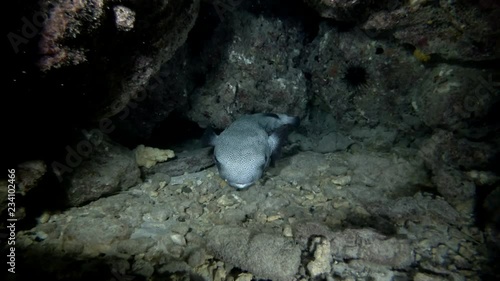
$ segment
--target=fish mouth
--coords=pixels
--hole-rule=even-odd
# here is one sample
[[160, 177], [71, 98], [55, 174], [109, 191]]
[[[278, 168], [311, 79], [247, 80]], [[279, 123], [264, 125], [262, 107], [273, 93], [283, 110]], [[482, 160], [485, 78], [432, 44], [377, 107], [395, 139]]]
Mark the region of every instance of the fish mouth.
[[246, 183], [238, 183], [228, 182], [229, 185], [239, 189], [242, 189], [250, 186], [254, 184], [254, 182]]

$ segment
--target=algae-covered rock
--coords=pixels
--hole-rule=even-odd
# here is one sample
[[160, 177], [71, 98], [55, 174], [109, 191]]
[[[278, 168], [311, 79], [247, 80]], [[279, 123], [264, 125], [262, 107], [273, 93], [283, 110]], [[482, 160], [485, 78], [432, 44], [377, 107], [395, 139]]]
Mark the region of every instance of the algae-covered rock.
[[20, 193], [24, 195], [28, 192], [33, 188], [37, 186], [42, 177], [44, 176], [47, 171], [47, 165], [41, 160], [34, 160], [28, 161], [22, 163], [18, 165], [17, 173], [19, 178], [18, 181], [18, 188]]
[[[135, 184], [140, 181], [140, 171], [134, 158], [133, 152], [124, 147], [109, 140], [104, 140], [93, 147], [87, 158], [74, 154], [75, 160], [78, 156], [80, 161], [73, 163], [73, 168], [59, 164], [57, 167], [64, 167], [57, 171], [53, 172], [59, 172], [58, 176], [61, 180], [66, 192], [67, 202], [68, 206], [78, 206], [99, 198], [103, 196], [112, 194], [121, 190], [125, 190], [131, 187]], [[60, 173], [61, 171], [66, 173]]]
[[251, 272], [261, 278], [276, 280], [291, 280], [293, 276], [297, 273], [300, 262], [300, 248], [289, 239], [278, 235], [263, 233], [259, 233], [255, 234], [246, 228], [226, 226], [215, 226], [208, 234], [208, 247], [219, 257], [243, 269]]
[[249, 13], [241, 12], [237, 16], [229, 14], [222, 26], [215, 31], [214, 42], [210, 43], [204, 52], [207, 59], [215, 54], [220, 55], [216, 70], [211, 75], [207, 75], [204, 87], [194, 91], [190, 97], [190, 109], [187, 116], [194, 121], [204, 126], [211, 125], [218, 128], [226, 128], [237, 116], [251, 112], [279, 112], [301, 117], [305, 115], [305, 111], [309, 97], [306, 92], [306, 78], [294, 62], [300, 54], [302, 37], [300, 25], [292, 26], [278, 19], [263, 17], [257, 17]]

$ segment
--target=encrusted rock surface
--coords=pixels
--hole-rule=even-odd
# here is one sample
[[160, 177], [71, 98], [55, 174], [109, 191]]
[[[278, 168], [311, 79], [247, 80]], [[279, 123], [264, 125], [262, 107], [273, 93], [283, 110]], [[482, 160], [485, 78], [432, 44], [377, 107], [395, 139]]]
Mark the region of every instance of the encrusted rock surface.
[[64, 189], [68, 206], [78, 206], [107, 195], [132, 187], [140, 181], [140, 171], [135, 158], [134, 153], [130, 150], [106, 138], [99, 142], [91, 143], [90, 141], [84, 142], [90, 145], [85, 148], [85, 154], [77, 154], [81, 151], [79, 145], [87, 140], [83, 140], [76, 145], [78, 152], [73, 149], [67, 155], [66, 160], [73, 159], [73, 163], [59, 163], [53, 167], [65, 190]]
[[176, 158], [165, 162], [159, 163], [149, 168], [141, 168], [142, 172], [146, 175], [153, 175], [157, 173], [162, 173], [167, 174], [171, 176], [179, 176], [185, 173], [193, 173], [198, 172], [213, 165], [214, 165], [212, 153], [213, 147], [206, 147], [187, 151], [183, 151], [176, 154]]
[[[465, 278], [469, 280], [480, 280], [484, 274], [491, 274], [488, 264], [487, 236], [475, 226], [469, 214], [458, 212], [443, 199], [421, 190], [431, 180], [425, 172], [424, 163], [414, 151], [401, 149], [386, 153], [366, 151], [325, 154], [303, 152], [281, 159], [258, 184], [246, 190], [238, 191], [228, 186], [218, 177], [215, 166], [200, 172], [171, 177], [160, 174], [151, 174], [141, 183], [125, 191], [64, 212], [48, 214], [48, 218], [33, 228], [18, 232], [16, 246], [19, 252], [19, 274], [26, 276], [33, 274], [48, 274], [56, 279], [64, 277], [78, 280], [93, 276], [109, 277], [118, 272], [122, 276], [152, 278], [186, 278], [193, 275], [204, 280], [247, 280], [254, 278], [281, 280], [314, 280], [319, 277], [348, 279], [365, 278], [379, 280], [390, 278]], [[70, 269], [86, 265], [85, 271]]]
[[412, 105], [421, 120], [429, 127], [445, 129], [450, 131], [454, 131], [458, 130], [462, 133], [476, 138], [482, 136], [488, 131], [488, 127], [472, 126], [475, 120], [481, 120], [487, 115], [493, 105], [500, 97], [498, 92], [491, 81], [493, 73], [472, 68], [467, 68], [448, 65], [438, 65], [430, 71], [425, 73], [421, 80], [421, 85], [417, 88], [412, 89]]
[[434, 1], [420, 0], [403, 2], [399, 1], [334, 0], [303, 0], [310, 6], [315, 9], [321, 17], [333, 19], [341, 22], [354, 23], [360, 23], [364, 31], [372, 37], [382, 37], [391, 33], [400, 44], [409, 44], [426, 56], [429, 55], [451, 60], [472, 61], [479, 61], [487, 59], [499, 58], [497, 40], [499, 39], [497, 18], [500, 14], [500, 5], [494, 1]]
[[[408, 95], [413, 87], [427, 71], [421, 66], [421, 62], [414, 58], [411, 53], [390, 41], [386, 40], [374, 40], [359, 29], [355, 28], [349, 31], [344, 31], [339, 28], [331, 28], [327, 22], [320, 24], [318, 35], [312, 42], [305, 47], [301, 59], [301, 66], [311, 83], [310, 90], [314, 95], [312, 103], [317, 110], [322, 110], [331, 113], [330, 120], [318, 114], [311, 114], [309, 123], [324, 124], [331, 124], [329, 129], [325, 133], [313, 127], [318, 125], [306, 126], [308, 140], [317, 134], [319, 144], [323, 138], [337, 141], [342, 149], [356, 142], [369, 146], [381, 148], [390, 148], [397, 135], [390, 135], [396, 132], [403, 133], [411, 133], [422, 124], [408, 102]], [[388, 111], [393, 114], [379, 114]]]
[[366, 0], [304, 0], [304, 2], [314, 8], [322, 17], [329, 18], [341, 21], [361, 21], [367, 15], [370, 10], [370, 1]]
[[[78, 79], [79, 69], [98, 64], [101, 69], [93, 69], [94, 74], [104, 74], [92, 77], [101, 80], [92, 82], [112, 90], [107, 97], [101, 97], [97, 102], [96, 118], [109, 117], [121, 111], [131, 99], [137, 97], [160, 67], [162, 63], [166, 62], [184, 42], [196, 18], [199, 4], [198, 0], [154, 1], [146, 5], [138, 5], [133, 1], [96, 0], [92, 1], [44, 1], [41, 6], [41, 12], [48, 15], [41, 28], [39, 45], [42, 56], [39, 61], [40, 70], [47, 72], [68, 66], [79, 66], [75, 68], [68, 67], [70, 73], [84, 84], [89, 82], [82, 76]], [[150, 46], [146, 49], [138, 48], [136, 44], [145, 44]], [[111, 87], [116, 83], [121, 84], [121, 87]], [[117, 59], [121, 60], [120, 64], [115, 65]], [[140, 14], [149, 14], [145, 18]], [[114, 14], [107, 13], [110, 9]], [[140, 34], [142, 39], [136, 37]]]
[[47, 166], [45, 162], [41, 160], [34, 160], [32, 161], [27, 161], [22, 163], [18, 165], [17, 169], [17, 173], [18, 177], [17, 184], [18, 191], [23, 195], [27, 193], [33, 188], [37, 186], [47, 171]]
[[[213, 60], [216, 68], [211, 74], [206, 77], [206, 85], [192, 94], [190, 98], [191, 108], [187, 114], [191, 119], [204, 126], [211, 125], [218, 128], [225, 128], [239, 115], [250, 112], [277, 112], [286, 113], [291, 115], [304, 116], [308, 99], [306, 92], [306, 80], [301, 70], [296, 67], [295, 61], [299, 55], [302, 47], [303, 31], [301, 26], [275, 18], [254, 15], [246, 12], [240, 12], [225, 18], [225, 22], [215, 32], [215, 39], [205, 51], [204, 60]], [[220, 48], [221, 43], [227, 44], [224, 48]]]

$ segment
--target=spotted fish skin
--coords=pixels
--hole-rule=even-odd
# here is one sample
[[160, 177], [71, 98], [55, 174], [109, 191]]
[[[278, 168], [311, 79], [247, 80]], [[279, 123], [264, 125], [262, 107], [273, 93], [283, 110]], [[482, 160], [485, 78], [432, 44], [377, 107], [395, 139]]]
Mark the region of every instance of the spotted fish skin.
[[300, 121], [298, 117], [294, 117], [283, 114], [265, 113], [257, 113], [259, 114], [244, 115], [235, 121], [218, 136], [214, 133], [210, 132], [208, 137], [205, 135], [205, 142], [214, 147], [214, 159], [221, 177], [230, 185], [239, 189], [249, 187], [262, 177], [264, 171], [279, 155], [281, 147], [292, 129], [298, 126]]

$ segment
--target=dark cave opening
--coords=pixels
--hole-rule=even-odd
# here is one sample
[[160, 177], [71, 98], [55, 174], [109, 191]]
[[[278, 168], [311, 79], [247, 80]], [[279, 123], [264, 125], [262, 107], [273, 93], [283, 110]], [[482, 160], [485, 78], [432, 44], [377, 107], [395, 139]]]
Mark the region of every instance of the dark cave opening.
[[196, 123], [190, 120], [178, 111], [173, 111], [166, 119], [153, 129], [153, 131], [149, 139], [145, 141], [144, 145], [164, 149], [172, 149], [183, 146], [186, 142], [194, 140], [200, 140], [205, 130]]
[[299, 0], [277, 0], [273, 1], [247, 1], [241, 4], [250, 12], [256, 15], [261, 15], [265, 17], [276, 17], [288, 22], [292, 25], [297, 25], [302, 26], [305, 36], [304, 35], [305, 44], [309, 43], [317, 37], [319, 30], [319, 25], [322, 20], [316, 11], [304, 2]]

